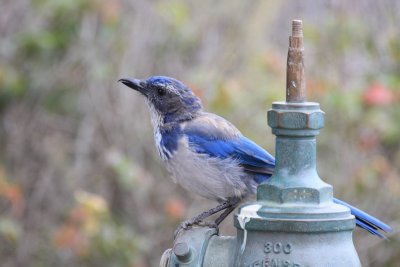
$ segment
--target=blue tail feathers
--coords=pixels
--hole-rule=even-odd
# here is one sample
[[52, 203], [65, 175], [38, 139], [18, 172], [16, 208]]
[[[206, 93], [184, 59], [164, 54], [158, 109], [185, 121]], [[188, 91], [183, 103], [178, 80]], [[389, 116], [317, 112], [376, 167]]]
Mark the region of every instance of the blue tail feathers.
[[392, 232], [392, 228], [386, 224], [374, 217], [355, 207], [354, 207], [347, 203], [338, 199], [334, 198], [333, 201], [337, 204], [343, 205], [347, 207], [351, 210], [351, 214], [355, 216], [356, 220], [356, 225], [366, 230], [372, 234], [376, 235], [382, 238], [387, 239], [387, 237], [382, 233], [379, 231], [381, 230], [388, 233]]

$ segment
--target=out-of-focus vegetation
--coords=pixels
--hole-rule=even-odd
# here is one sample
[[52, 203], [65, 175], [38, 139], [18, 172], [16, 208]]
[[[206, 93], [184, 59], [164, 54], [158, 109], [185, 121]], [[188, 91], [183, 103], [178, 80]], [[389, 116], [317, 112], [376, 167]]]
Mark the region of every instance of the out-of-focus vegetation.
[[[206, 108], [231, 120], [245, 134], [270, 151], [274, 152], [274, 141], [266, 122], [266, 111], [274, 100], [284, 100], [286, 52], [291, 19], [298, 18], [304, 19], [307, 75], [309, 99], [320, 102], [327, 115], [326, 125], [318, 139], [319, 169], [322, 178], [335, 186], [335, 194], [391, 224], [395, 230], [390, 242], [382, 241], [359, 230], [355, 230], [355, 243], [364, 266], [398, 266], [400, 261], [400, 242], [398, 234], [400, 211], [400, 2], [396, 0], [386, 1], [230, 1], [60, 0], [2, 0], [0, 13], [0, 266], [156, 266], [163, 250], [171, 245], [174, 229], [179, 221], [211, 206], [212, 202], [194, 198], [171, 182], [155, 151], [146, 107], [139, 95], [116, 83], [119, 77], [132, 76], [142, 78], [157, 74], [173, 76], [188, 83], [202, 99]], [[229, 218], [224, 224], [224, 233], [233, 234], [234, 229]]]

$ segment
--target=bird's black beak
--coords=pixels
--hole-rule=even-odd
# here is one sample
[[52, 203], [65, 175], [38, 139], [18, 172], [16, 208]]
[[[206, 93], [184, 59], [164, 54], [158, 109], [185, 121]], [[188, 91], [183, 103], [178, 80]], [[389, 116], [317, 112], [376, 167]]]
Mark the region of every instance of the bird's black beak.
[[120, 82], [129, 87], [141, 93], [146, 96], [147, 96], [146, 83], [145, 81], [138, 79], [124, 78], [122, 78], [117, 81]]

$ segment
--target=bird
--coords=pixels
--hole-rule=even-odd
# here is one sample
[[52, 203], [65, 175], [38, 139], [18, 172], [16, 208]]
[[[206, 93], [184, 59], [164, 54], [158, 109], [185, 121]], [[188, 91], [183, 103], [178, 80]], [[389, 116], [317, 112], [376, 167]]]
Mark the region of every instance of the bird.
[[[154, 130], [154, 140], [159, 154], [167, 169], [172, 175], [173, 180], [189, 191], [205, 198], [217, 201], [217, 206], [181, 223], [176, 231], [175, 236], [181, 229], [187, 229], [195, 225], [207, 225], [218, 229], [218, 225], [247, 197], [256, 193], [257, 186], [267, 180], [273, 173], [275, 165], [274, 157], [254, 142], [245, 136], [231, 123], [218, 115], [204, 111], [201, 101], [188, 86], [176, 79], [164, 76], [152, 76], [146, 79], [124, 78], [117, 80], [140, 93], [144, 97], [150, 111], [151, 122]], [[333, 202], [346, 206], [355, 217], [356, 225], [366, 230], [372, 234], [386, 239], [384, 232], [388, 233], [392, 231], [391, 227], [378, 219], [355, 207], [341, 200], [334, 198]], [[223, 213], [213, 222], [204, 222], [206, 218], [219, 212]]]

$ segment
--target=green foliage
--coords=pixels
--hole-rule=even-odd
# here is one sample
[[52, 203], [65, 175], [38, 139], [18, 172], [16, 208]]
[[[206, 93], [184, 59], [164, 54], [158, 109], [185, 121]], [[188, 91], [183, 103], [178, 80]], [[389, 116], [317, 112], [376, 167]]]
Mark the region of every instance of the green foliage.
[[41, 60], [45, 59], [49, 60], [53, 60], [65, 53], [68, 47], [76, 37], [79, 26], [78, 22], [80, 21], [83, 12], [88, 8], [87, 1], [75, 0], [70, 1], [38, 0], [34, 2], [35, 6], [34, 7], [39, 12], [46, 16], [46, 23], [41, 31], [31, 32], [27, 32], [21, 35], [20, 46], [21, 55], [24, 59]]
[[49, 112], [56, 113], [63, 115], [67, 114], [71, 116], [75, 113], [77, 109], [76, 104], [76, 92], [70, 89], [56, 88], [56, 89], [49, 93], [46, 97], [44, 105]]
[[121, 267], [133, 265], [139, 256], [143, 252], [139, 247], [142, 242], [132, 231], [132, 229], [127, 226], [120, 226], [112, 222], [102, 224], [97, 235], [90, 239], [90, 246], [88, 254], [84, 256], [82, 261], [88, 263], [93, 266], [106, 262], [111, 266], [121, 266]]
[[116, 178], [117, 178], [119, 183], [125, 188], [132, 188], [139, 185], [138, 184], [137, 177], [139, 173], [138, 167], [135, 165], [133, 159], [123, 155], [115, 151], [111, 153], [110, 152], [109, 159], [111, 167], [116, 174]]
[[19, 99], [24, 96], [26, 92], [27, 84], [26, 79], [11, 66], [4, 65], [0, 65], [0, 112], [10, 103], [14, 100]]
[[15, 219], [5, 217], [0, 219], [0, 236], [6, 241], [8, 245], [15, 246], [22, 233], [22, 230], [20, 224]]

